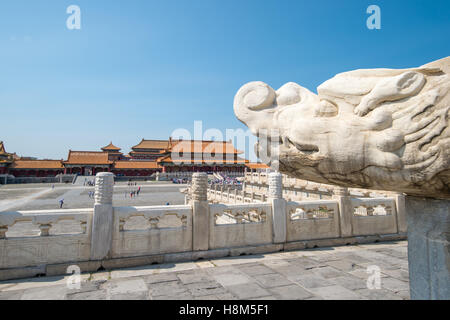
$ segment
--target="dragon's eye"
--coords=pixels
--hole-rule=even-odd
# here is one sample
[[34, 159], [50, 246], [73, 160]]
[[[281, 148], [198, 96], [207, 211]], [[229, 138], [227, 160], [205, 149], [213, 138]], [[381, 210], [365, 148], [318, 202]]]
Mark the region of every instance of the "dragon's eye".
[[337, 115], [338, 113], [338, 107], [334, 104], [329, 101], [325, 100], [323, 100], [316, 106], [315, 111], [315, 116], [318, 117], [332, 117]]

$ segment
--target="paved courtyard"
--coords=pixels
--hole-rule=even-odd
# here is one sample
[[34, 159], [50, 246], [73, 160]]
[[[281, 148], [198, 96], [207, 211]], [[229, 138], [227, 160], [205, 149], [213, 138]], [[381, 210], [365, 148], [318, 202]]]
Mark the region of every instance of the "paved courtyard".
[[[68, 289], [67, 284], [69, 277], [46, 277], [21, 280], [0, 281], [0, 299], [39, 299], [96, 300], [123, 299], [176, 300], [180, 299], [193, 300], [207, 300], [276, 299], [289, 300], [293, 299], [308, 300], [316, 299], [385, 300], [396, 300], [409, 299], [407, 251], [407, 241], [393, 242], [303, 250], [260, 255], [243, 256], [193, 262], [156, 265], [85, 274], [81, 274], [81, 285], [79, 289]], [[380, 272], [380, 288], [369, 289], [367, 283], [368, 278], [376, 274], [367, 272], [378, 268]]]
[[[5, 211], [30, 210], [38, 210], [59, 209], [59, 199], [64, 199], [64, 204], [63, 208], [67, 209], [84, 208], [92, 208], [94, 204], [94, 199], [89, 197], [89, 192], [94, 191], [94, 187], [68, 184], [54, 184], [54, 189], [51, 184], [25, 184], [15, 185], [11, 185], [0, 185], [0, 212]], [[170, 182], [137, 182], [137, 186], [128, 186], [126, 182], [117, 182], [114, 187], [114, 193], [113, 200], [115, 206], [139, 206], [164, 205], [169, 202], [171, 205], [184, 204], [184, 195], [179, 191], [187, 185], [174, 184]], [[138, 187], [142, 187], [139, 196], [131, 198], [129, 193], [138, 189]]]

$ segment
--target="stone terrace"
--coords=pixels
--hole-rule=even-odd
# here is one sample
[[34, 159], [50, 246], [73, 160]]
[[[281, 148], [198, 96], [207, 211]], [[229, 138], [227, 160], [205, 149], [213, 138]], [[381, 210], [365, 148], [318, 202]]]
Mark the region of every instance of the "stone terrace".
[[[253, 255], [201, 261], [155, 265], [86, 274], [81, 275], [81, 289], [68, 289], [66, 284], [69, 277], [46, 277], [4, 281], [0, 282], [0, 299], [69, 299], [93, 300], [126, 299], [169, 300], [182, 299], [190, 300], [279, 299], [295, 299], [308, 300], [312, 299], [391, 300], [409, 299], [409, 293], [407, 251], [407, 241], [392, 242], [302, 250], [260, 255]], [[367, 266], [377, 265], [381, 272], [381, 289], [368, 289], [366, 284], [368, 277]]]

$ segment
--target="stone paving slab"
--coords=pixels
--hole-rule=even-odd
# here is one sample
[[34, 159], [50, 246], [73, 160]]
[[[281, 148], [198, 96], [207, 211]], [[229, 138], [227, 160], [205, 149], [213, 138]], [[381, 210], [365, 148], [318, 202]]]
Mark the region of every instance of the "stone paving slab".
[[319, 275], [315, 274], [312, 272], [305, 272], [304, 274], [300, 274], [296, 276], [290, 277], [289, 279], [297, 283], [304, 288], [309, 289], [309, 288], [313, 288], [324, 287], [333, 285], [333, 282], [330, 281], [326, 279]]
[[330, 286], [314, 288], [311, 288], [310, 291], [316, 295], [326, 300], [361, 300], [362, 296], [351, 290], [350, 290], [338, 285], [333, 285], [335, 286]]
[[[59, 199], [64, 198], [64, 209], [92, 208], [94, 204], [94, 199], [88, 196], [90, 191], [94, 191], [94, 187], [80, 185], [64, 184], [54, 183], [56, 184], [29, 184], [7, 185], [0, 185], [0, 211], [35, 210], [59, 209]], [[168, 202], [173, 205], [179, 205], [184, 204], [184, 194], [179, 191], [187, 186], [180, 184], [174, 184], [170, 182], [154, 182], [150, 183], [142, 182], [137, 182], [137, 186], [127, 186], [127, 182], [116, 182], [114, 188], [113, 200], [116, 206], [135, 206], [164, 205]], [[141, 187], [139, 196], [131, 198], [129, 193], [136, 190]]]
[[[292, 251], [269, 254], [216, 259], [194, 262], [171, 263], [114, 270], [81, 275], [80, 288], [69, 289], [67, 285], [70, 276], [46, 277], [5, 281], [0, 282], [0, 300], [36, 299], [41, 300], [47, 299], [86, 300], [235, 300], [243, 299], [256, 300], [276, 299], [283, 300], [320, 300], [327, 299], [374, 300], [396, 300], [409, 299], [409, 290], [407, 262], [407, 241], [394, 242]], [[371, 274], [368, 270], [369, 266], [379, 266], [380, 289], [368, 289], [368, 279]]]
[[300, 286], [295, 284], [285, 286], [277, 287], [269, 289], [277, 299], [284, 300], [303, 300], [311, 297], [314, 295], [309, 291], [308, 291]]

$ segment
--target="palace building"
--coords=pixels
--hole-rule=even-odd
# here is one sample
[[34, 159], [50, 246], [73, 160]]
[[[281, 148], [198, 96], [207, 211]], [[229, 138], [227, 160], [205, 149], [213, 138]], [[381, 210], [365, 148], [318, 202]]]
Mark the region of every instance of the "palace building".
[[110, 144], [100, 149], [104, 152], [108, 153], [108, 160], [114, 161], [116, 160], [118, 161], [124, 158], [123, 153], [120, 152], [121, 148], [119, 148], [113, 145], [111, 141]]
[[14, 161], [14, 158], [15, 154], [11, 154], [6, 152], [3, 142], [4, 141], [0, 141], [0, 174], [6, 174], [9, 167]]
[[75, 151], [69, 150], [68, 160], [62, 162], [65, 169], [65, 174], [93, 175], [99, 172], [110, 171], [114, 161], [109, 159], [110, 153], [103, 151]]
[[172, 145], [172, 141], [169, 137], [169, 140], [147, 140], [143, 139], [140, 143], [135, 146], [131, 147], [132, 151], [129, 154], [132, 160], [140, 160], [155, 161], [164, 155], [170, 152]]
[[236, 170], [243, 172], [246, 164], [248, 160], [238, 157], [243, 152], [235, 149], [231, 142], [221, 141], [178, 140], [171, 140], [170, 151], [156, 161], [164, 168], [163, 172], [194, 172], [198, 171], [205, 172], [224, 172]]
[[144, 139], [132, 148], [128, 155], [124, 155], [119, 148], [111, 142], [106, 146], [99, 149], [102, 151], [79, 151], [69, 150], [67, 160], [38, 160], [21, 157], [6, 152], [3, 142], [0, 142], [0, 174], [7, 174], [16, 177], [52, 177], [62, 174], [94, 175], [100, 172], [112, 172], [118, 176], [149, 176], [157, 172], [165, 173], [194, 172], [242, 173], [251, 165], [248, 160], [238, 156], [244, 152], [236, 149], [230, 141], [175, 140], [171, 138], [167, 140], [148, 140]]

